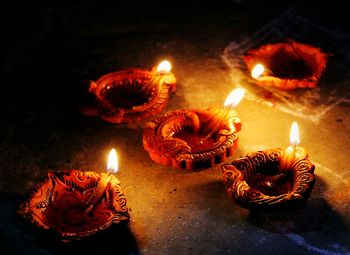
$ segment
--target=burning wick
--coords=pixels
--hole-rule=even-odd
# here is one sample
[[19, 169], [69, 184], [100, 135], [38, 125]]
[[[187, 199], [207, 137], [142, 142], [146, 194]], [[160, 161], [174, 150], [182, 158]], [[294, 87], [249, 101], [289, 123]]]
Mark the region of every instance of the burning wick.
[[113, 147], [110, 152], [108, 157], [107, 168], [107, 172], [112, 173], [116, 173], [118, 171], [119, 167], [117, 153], [115, 149]]
[[107, 166], [107, 170], [108, 174], [103, 173], [94, 191], [89, 199], [87, 200], [86, 205], [88, 206], [84, 211], [83, 215], [87, 215], [98, 201], [99, 201], [107, 189], [109, 185], [109, 183], [112, 177], [112, 173], [117, 173], [119, 167], [118, 164], [117, 151], [113, 148], [110, 152], [108, 158]]
[[171, 63], [167, 60], [165, 60], [161, 62], [158, 66], [156, 70], [159, 73], [168, 73], [170, 72], [172, 67]]
[[243, 98], [245, 94], [245, 90], [242, 88], [238, 88], [234, 90], [228, 95], [228, 96], [225, 101], [224, 104], [225, 109], [231, 109], [237, 106]]
[[[224, 103], [224, 107], [223, 116], [221, 116], [223, 122], [229, 115], [231, 110], [235, 108], [241, 101], [243, 98], [245, 94], [245, 90], [242, 88], [238, 88], [234, 90], [229, 94]], [[233, 127], [234, 129], [234, 126]]]
[[287, 147], [280, 161], [280, 165], [279, 166], [280, 170], [286, 170], [291, 167], [293, 162], [295, 158], [295, 153], [296, 147], [300, 142], [299, 132], [297, 123], [294, 121], [292, 124], [290, 134], [290, 143], [291, 145]]
[[264, 73], [265, 69], [263, 65], [261, 64], [256, 64], [252, 70], [251, 73], [252, 78], [257, 79]]
[[161, 83], [165, 79], [167, 78], [166, 75], [162, 75], [162, 74], [166, 74], [170, 72], [172, 67], [171, 63], [167, 60], [163, 60], [157, 67], [153, 77], [149, 80], [147, 84], [146, 84], [141, 88], [141, 92], [147, 91], [150, 88], [154, 86], [156, 85], [154, 84]]
[[208, 127], [209, 131], [208, 135], [204, 138], [200, 140], [200, 143], [203, 144], [205, 140], [206, 140], [212, 135], [214, 131], [218, 129], [222, 123], [222, 122], [226, 120], [231, 110], [238, 105], [243, 98], [246, 91], [242, 88], [238, 88], [236, 89], [235, 89], [229, 94], [224, 103], [224, 112], [223, 110], [219, 117], [219, 121], [212, 120]]

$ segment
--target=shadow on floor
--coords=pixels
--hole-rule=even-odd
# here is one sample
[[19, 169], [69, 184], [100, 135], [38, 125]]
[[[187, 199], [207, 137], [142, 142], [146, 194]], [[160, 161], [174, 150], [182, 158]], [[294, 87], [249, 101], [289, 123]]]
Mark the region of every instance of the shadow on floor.
[[16, 195], [0, 195], [0, 254], [59, 254], [61, 255], [68, 254], [131, 254], [135, 255], [139, 253], [137, 242], [127, 223], [122, 223], [112, 226], [107, 229], [84, 239], [67, 243], [61, 242], [58, 238], [48, 231], [44, 231], [25, 220], [17, 213], [20, 203], [25, 199]]
[[265, 212], [241, 210], [241, 214], [244, 219], [250, 223], [264, 230], [274, 233], [287, 234], [291, 233], [298, 234], [315, 231], [321, 231], [326, 230], [329, 226], [336, 227], [337, 231], [350, 234], [350, 232], [340, 215], [335, 211], [323, 196], [327, 191], [327, 185], [321, 178], [317, 177], [316, 183], [311, 195], [305, 207], [301, 209], [293, 211], [288, 210], [280, 211], [267, 211]]
[[120, 224], [111, 226], [110, 228], [94, 235], [95, 236], [88, 237], [78, 241], [74, 241], [69, 243], [64, 243], [57, 239], [51, 238], [43, 233], [40, 234], [37, 240], [38, 245], [45, 248], [53, 254], [139, 254], [137, 244], [135, 239], [133, 235], [130, 231], [126, 223], [120, 223]]

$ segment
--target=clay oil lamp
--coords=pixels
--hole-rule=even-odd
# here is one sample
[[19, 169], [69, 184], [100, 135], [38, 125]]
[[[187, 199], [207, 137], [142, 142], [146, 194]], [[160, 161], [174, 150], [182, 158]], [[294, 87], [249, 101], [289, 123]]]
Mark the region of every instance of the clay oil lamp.
[[88, 171], [72, 170], [49, 172], [45, 180], [35, 186], [28, 200], [21, 205], [19, 212], [22, 216], [41, 228], [49, 231], [62, 240], [66, 242], [83, 238], [94, 234], [109, 227], [113, 223], [118, 223], [123, 221], [128, 222], [129, 218], [128, 209], [126, 205], [126, 199], [119, 182], [112, 172], [118, 171], [118, 163], [115, 150], [110, 151], [108, 163], [108, 173], [99, 173]]
[[293, 123], [291, 133], [291, 145], [284, 150], [279, 148], [272, 149], [254, 152], [235, 160], [230, 164], [223, 164], [222, 169], [228, 194], [232, 197], [235, 202], [241, 206], [251, 210], [290, 209], [296, 209], [304, 206], [312, 191], [315, 181], [314, 171], [315, 167], [313, 163], [308, 159], [308, 155], [303, 147], [296, 147], [299, 142], [298, 128], [296, 123]]
[[244, 89], [236, 89], [230, 94], [225, 102], [225, 107], [212, 107], [206, 110], [187, 110], [187, 109], [172, 111], [146, 124], [143, 134], [143, 144], [145, 149], [149, 154], [151, 159], [157, 163], [181, 169], [187, 169], [191, 170], [210, 167], [217, 163], [225, 161], [227, 157], [233, 155], [238, 143], [238, 133], [241, 128], [241, 122], [236, 113], [233, 109], [243, 97], [244, 93]]
[[176, 79], [174, 75], [171, 71], [171, 63], [168, 61], [162, 61], [157, 67], [147, 70], [132, 68], [120, 71], [109, 73], [90, 83], [89, 91], [94, 97], [92, 105], [82, 107], [80, 110], [82, 114], [89, 116], [96, 116], [107, 122], [116, 123], [130, 123], [144, 120], [161, 112], [167, 104], [170, 94], [176, 92]]
[[294, 41], [290, 40], [286, 42], [264, 45], [256, 49], [251, 50], [244, 56], [244, 60], [254, 79], [258, 85], [276, 87], [282, 90], [291, 90], [299, 88], [315, 88], [321, 76], [326, 67], [328, 54], [323, 53], [321, 49], [305, 44], [298, 43]]

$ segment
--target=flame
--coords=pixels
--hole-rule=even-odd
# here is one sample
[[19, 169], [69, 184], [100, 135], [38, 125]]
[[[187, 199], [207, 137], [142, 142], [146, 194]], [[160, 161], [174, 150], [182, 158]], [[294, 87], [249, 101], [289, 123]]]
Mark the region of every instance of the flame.
[[108, 158], [107, 167], [107, 171], [114, 173], [116, 173], [117, 172], [119, 167], [118, 163], [118, 159], [116, 150], [113, 147], [110, 152]]
[[265, 69], [263, 65], [261, 64], [256, 64], [252, 70], [251, 73], [252, 78], [257, 79], [264, 73]]
[[238, 88], [234, 90], [229, 94], [224, 103], [225, 108], [226, 107], [228, 106], [233, 107], [237, 106], [244, 96], [245, 92], [246, 91], [242, 88]]
[[157, 69], [158, 74], [159, 73], [170, 72], [172, 67], [170, 62], [167, 60], [162, 61], [158, 66]]
[[292, 124], [290, 132], [290, 144], [295, 146], [299, 144], [300, 142], [300, 138], [299, 133], [298, 124], [294, 121]]

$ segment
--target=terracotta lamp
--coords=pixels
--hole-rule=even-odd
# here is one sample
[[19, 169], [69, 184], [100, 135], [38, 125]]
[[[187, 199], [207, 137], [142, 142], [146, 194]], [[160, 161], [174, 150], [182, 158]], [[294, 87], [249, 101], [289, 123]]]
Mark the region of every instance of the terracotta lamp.
[[167, 103], [170, 94], [176, 92], [176, 79], [173, 73], [170, 72], [171, 66], [170, 61], [163, 61], [157, 67], [150, 70], [145, 70], [132, 68], [107, 74], [101, 77], [95, 82], [90, 82], [89, 92], [94, 96], [94, 104], [80, 108], [82, 114], [89, 116], [96, 116], [107, 122], [116, 123], [131, 123], [137, 121], [141, 121], [157, 114], [163, 110]]
[[[100, 173], [76, 170], [67, 170], [65, 171], [49, 172], [46, 178], [43, 182], [37, 184], [31, 194], [28, 200], [21, 205], [19, 212], [22, 216], [41, 228], [57, 234], [62, 241], [70, 241], [80, 239], [107, 228], [113, 223], [118, 223], [122, 221], [129, 221], [129, 215], [125, 196], [120, 186], [119, 180], [111, 173]], [[117, 168], [108, 167], [110, 171], [115, 171]]]
[[152, 160], [160, 164], [181, 169], [194, 169], [210, 167], [217, 163], [225, 161], [227, 157], [233, 155], [238, 143], [238, 138], [237, 134], [241, 129], [241, 122], [235, 111], [230, 108], [237, 105], [243, 96], [242, 90], [236, 90], [227, 98], [234, 101], [225, 104], [225, 108], [212, 107], [207, 110], [177, 110], [166, 114], [146, 124], [143, 134], [143, 144], [145, 149], [149, 154]]
[[224, 164], [222, 167], [224, 178], [228, 194], [232, 197], [235, 202], [241, 206], [253, 210], [290, 209], [295, 209], [304, 206], [312, 191], [315, 181], [314, 171], [315, 167], [313, 163], [308, 159], [308, 156], [303, 148], [292, 145], [285, 150], [279, 148], [255, 152], [251, 153], [244, 157], [241, 157], [229, 164]]
[[305, 44], [298, 43], [289, 39], [287, 42], [264, 45], [256, 49], [251, 50], [244, 56], [244, 60], [253, 77], [258, 85], [276, 87], [283, 90], [291, 90], [299, 88], [315, 88], [321, 76], [326, 67], [328, 54], [323, 53], [321, 49]]

